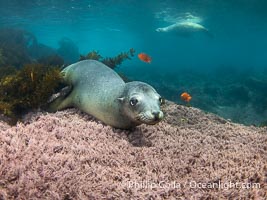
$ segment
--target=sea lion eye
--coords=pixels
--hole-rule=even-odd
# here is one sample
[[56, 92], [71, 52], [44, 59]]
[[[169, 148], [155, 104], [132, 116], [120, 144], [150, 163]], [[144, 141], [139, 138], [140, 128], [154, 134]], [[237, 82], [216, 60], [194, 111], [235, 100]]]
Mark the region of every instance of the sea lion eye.
[[161, 96], [159, 99], [160, 105], [163, 105], [165, 102], [165, 98], [164, 100]]
[[139, 101], [135, 98], [134, 98], [130, 100], [130, 104], [131, 106], [135, 106], [138, 102]]

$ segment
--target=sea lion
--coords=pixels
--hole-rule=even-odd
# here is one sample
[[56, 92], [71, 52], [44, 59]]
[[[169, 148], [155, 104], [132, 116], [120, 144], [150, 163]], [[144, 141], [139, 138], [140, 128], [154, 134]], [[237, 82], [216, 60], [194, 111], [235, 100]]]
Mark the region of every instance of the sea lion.
[[61, 92], [65, 95], [60, 95], [50, 103], [50, 111], [55, 111], [70, 107], [76, 107], [100, 120], [106, 124], [117, 128], [128, 129], [139, 125], [143, 123], [152, 125], [157, 123], [163, 119], [163, 113], [160, 108], [163, 100], [153, 87], [145, 83], [136, 81], [125, 83], [116, 72], [100, 62], [93, 60], [85, 60], [73, 64], [63, 69], [62, 74], [65, 83], [71, 87], [70, 92]]
[[203, 32], [210, 37], [214, 37], [213, 36], [209, 31], [209, 30], [200, 24], [192, 22], [190, 22], [184, 21], [186, 22], [181, 22], [173, 24], [169, 26], [161, 28], [157, 28], [156, 31], [159, 32], [168, 32], [177, 34], [183, 36], [189, 36], [193, 34], [193, 33], [202, 32]]

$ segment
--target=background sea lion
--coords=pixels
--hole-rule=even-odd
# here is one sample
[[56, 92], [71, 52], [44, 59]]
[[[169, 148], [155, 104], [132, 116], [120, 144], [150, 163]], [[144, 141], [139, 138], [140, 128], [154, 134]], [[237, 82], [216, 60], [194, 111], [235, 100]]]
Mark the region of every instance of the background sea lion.
[[157, 28], [156, 31], [159, 32], [169, 32], [184, 36], [189, 36], [193, 34], [193, 33], [202, 32], [209, 36], [209, 37], [213, 37], [213, 36], [209, 31], [209, 30], [200, 24], [192, 22], [184, 21], [186, 22], [181, 22], [173, 24], [169, 26], [161, 28]]
[[139, 125], [143, 123], [148, 124], [155, 124], [163, 119], [163, 113], [160, 108], [160, 106], [163, 102], [163, 100], [153, 87], [145, 83], [136, 81], [125, 83], [117, 73], [102, 63], [94, 60], [84, 60], [66, 67], [62, 72], [65, 83], [72, 87], [71, 92], [62, 96], [61, 95], [51, 103], [50, 108], [51, 111], [60, 110], [69, 107], [74, 106], [104, 122], [106, 124], [113, 126], [113, 127], [127, 129]]

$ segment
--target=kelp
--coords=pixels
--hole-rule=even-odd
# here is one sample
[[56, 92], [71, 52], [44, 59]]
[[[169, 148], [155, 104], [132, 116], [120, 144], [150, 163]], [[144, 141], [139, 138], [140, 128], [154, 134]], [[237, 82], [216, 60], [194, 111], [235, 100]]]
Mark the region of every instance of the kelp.
[[108, 57], [104, 58], [100, 55], [98, 51], [94, 51], [90, 52], [85, 56], [81, 55], [79, 60], [81, 61], [82, 60], [91, 59], [99, 61], [103, 63], [109, 67], [113, 69], [117, 67], [118, 65], [122, 65], [120, 64], [127, 59], [131, 60], [129, 59], [134, 56], [135, 51], [132, 47], [128, 52], [123, 52], [116, 56], [111, 58], [112, 57]]
[[89, 52], [88, 54], [84, 56], [85, 55], [80, 55], [80, 57], [79, 61], [90, 59], [99, 61], [102, 60], [103, 57], [100, 55], [98, 51], [92, 50], [94, 51]]
[[45, 106], [50, 96], [55, 92], [56, 88], [60, 85], [62, 78], [60, 73], [60, 69], [56, 67], [51, 67], [40, 64], [28, 64], [21, 69], [0, 79], [0, 113], [8, 117], [18, 119], [24, 114], [33, 109], [36, 109]]

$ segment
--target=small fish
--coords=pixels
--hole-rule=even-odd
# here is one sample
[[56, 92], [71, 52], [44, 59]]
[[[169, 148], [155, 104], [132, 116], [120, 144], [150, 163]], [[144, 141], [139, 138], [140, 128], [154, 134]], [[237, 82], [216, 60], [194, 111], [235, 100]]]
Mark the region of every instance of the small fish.
[[142, 61], [147, 63], [151, 63], [152, 60], [150, 56], [144, 53], [140, 53], [139, 55], [138, 53], [138, 58]]
[[180, 97], [181, 97], [182, 100], [186, 102], [191, 102], [189, 101], [193, 98], [186, 92], [182, 93]]

